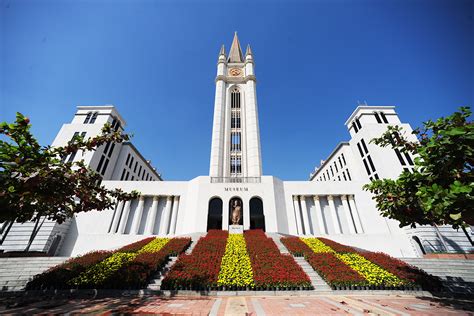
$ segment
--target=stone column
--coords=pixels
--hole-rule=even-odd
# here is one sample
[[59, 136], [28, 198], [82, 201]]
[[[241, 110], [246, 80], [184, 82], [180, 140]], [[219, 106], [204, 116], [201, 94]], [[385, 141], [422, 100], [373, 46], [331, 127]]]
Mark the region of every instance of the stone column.
[[361, 234], [364, 233], [361, 220], [355, 203], [354, 197], [353, 195], [349, 195], [348, 198], [349, 204], [352, 211], [353, 217], [354, 215], [354, 220], [356, 227], [357, 233]]
[[134, 216], [133, 226], [131, 230], [131, 233], [136, 234], [134, 235], [138, 234], [143, 214], [145, 200], [145, 196], [140, 196], [139, 198], [139, 202], [136, 210]]
[[295, 215], [297, 227], [297, 235], [302, 234], [303, 234], [302, 228], [301, 224], [300, 211], [298, 200], [298, 196], [296, 195], [294, 196], [293, 197], [293, 203]]
[[116, 233], [117, 231], [118, 225], [121, 215], [123, 211], [124, 201], [119, 201], [117, 205], [117, 207], [114, 218], [113, 219], [111, 228], [110, 233]]
[[229, 228], [229, 214], [230, 210], [229, 207], [230, 203], [228, 200], [226, 204], [224, 200], [223, 199], [222, 210], [222, 230], [228, 230]]
[[147, 221], [145, 230], [145, 234], [148, 235], [153, 235], [153, 231], [155, 224], [158, 208], [159, 196], [153, 196], [153, 200], [151, 208], [147, 218]]
[[117, 233], [124, 234], [128, 218], [130, 212], [131, 202], [130, 200], [129, 200], [125, 202], [124, 209], [121, 215], [120, 226]]
[[250, 228], [250, 206], [249, 201], [244, 206], [244, 201], [242, 201], [242, 210], [243, 222], [244, 230], [249, 230]]
[[169, 233], [170, 235], [174, 235], [176, 230], [177, 218], [179, 206], [179, 196], [175, 196], [174, 199], [172, 211]]
[[167, 235], [169, 227], [170, 213], [171, 212], [172, 196], [167, 196], [167, 198], [165, 208], [162, 215], [160, 229], [159, 234], [165, 236], [163, 235]]
[[308, 212], [306, 203], [306, 199], [304, 195], [300, 196], [301, 205], [301, 209], [303, 218], [304, 226], [304, 233], [305, 235], [309, 235], [311, 234], [311, 230], [309, 222]]
[[[321, 234], [327, 234], [327, 232], [324, 223], [324, 215], [321, 208], [319, 197], [318, 195], [314, 195], [313, 198], [315, 205], [315, 211], [316, 217], [315, 215], [315, 220], [317, 220], [319, 229]], [[315, 225], [312, 227], [316, 227]]]
[[329, 206], [330, 206], [331, 216], [333, 220], [333, 224], [335, 231], [336, 234], [341, 234], [341, 230], [339, 224], [339, 220], [338, 218], [336, 209], [333, 196], [332, 195], [328, 195], [327, 198], [328, 198]]
[[352, 234], [356, 233], [354, 225], [354, 221], [353, 221], [350, 209], [347, 201], [347, 197], [344, 195], [342, 195], [341, 198], [342, 203], [343, 207], [343, 210], [347, 220], [350, 234]]

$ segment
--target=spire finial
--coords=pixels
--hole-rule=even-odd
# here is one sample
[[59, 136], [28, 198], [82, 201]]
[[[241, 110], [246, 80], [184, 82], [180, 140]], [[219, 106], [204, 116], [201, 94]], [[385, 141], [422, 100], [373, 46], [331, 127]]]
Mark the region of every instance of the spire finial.
[[243, 62], [243, 56], [242, 52], [238, 38], [237, 33], [237, 31], [235, 31], [233, 40], [229, 54], [228, 62]]
[[219, 54], [220, 55], [225, 55], [225, 50], [224, 43], [221, 47]]
[[252, 55], [252, 53], [251, 49], [250, 44], [247, 45], [246, 54], [244, 55]]

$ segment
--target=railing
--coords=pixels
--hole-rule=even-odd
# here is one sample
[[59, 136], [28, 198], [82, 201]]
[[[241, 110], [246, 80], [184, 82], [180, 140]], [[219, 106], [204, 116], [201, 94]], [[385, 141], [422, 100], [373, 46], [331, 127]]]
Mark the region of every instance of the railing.
[[261, 177], [211, 177], [211, 183], [261, 183]]

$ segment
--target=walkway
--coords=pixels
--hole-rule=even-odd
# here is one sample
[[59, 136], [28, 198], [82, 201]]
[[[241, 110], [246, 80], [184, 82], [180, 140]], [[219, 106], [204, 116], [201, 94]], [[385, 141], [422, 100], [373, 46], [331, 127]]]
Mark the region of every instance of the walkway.
[[474, 303], [468, 301], [440, 299], [402, 295], [329, 295], [327, 296], [297, 297], [183, 297], [166, 298], [154, 296], [129, 298], [125, 297], [116, 298], [84, 299], [66, 299], [46, 300], [42, 298], [0, 298], [0, 314], [27, 314], [46, 313], [50, 314], [77, 313], [91, 313], [106, 314], [127, 313], [177, 315], [289, 315], [362, 315], [366, 314], [391, 315], [474, 315]]

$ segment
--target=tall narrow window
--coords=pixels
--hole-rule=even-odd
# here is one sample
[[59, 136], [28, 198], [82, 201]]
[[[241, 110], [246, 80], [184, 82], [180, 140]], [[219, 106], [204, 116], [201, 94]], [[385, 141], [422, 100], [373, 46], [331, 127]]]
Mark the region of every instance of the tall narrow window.
[[380, 112], [380, 115], [384, 123], [389, 123], [384, 113], [382, 112]]
[[90, 124], [94, 124], [97, 118], [98, 114], [98, 112], [94, 112], [89, 122]]
[[240, 102], [240, 92], [238, 88], [236, 87], [235, 86], [231, 92], [231, 108], [239, 108], [241, 107]]
[[382, 119], [381, 121], [380, 117], [377, 112], [374, 112], [374, 115], [376, 119], [377, 123], [380, 123], [378, 124], [382, 123]]
[[366, 153], [368, 154], [368, 149], [364, 140], [365, 139], [361, 139], [361, 142], [365, 152]]
[[346, 161], [343, 153], [341, 153], [341, 156], [344, 163], [344, 165], [346, 165]]
[[92, 112], [88, 112], [85, 119], [83, 123], [86, 124], [88, 124], [90, 119], [92, 115]]
[[358, 118], [355, 119], [357, 125], [359, 129], [359, 131], [362, 127], [360, 122]]

